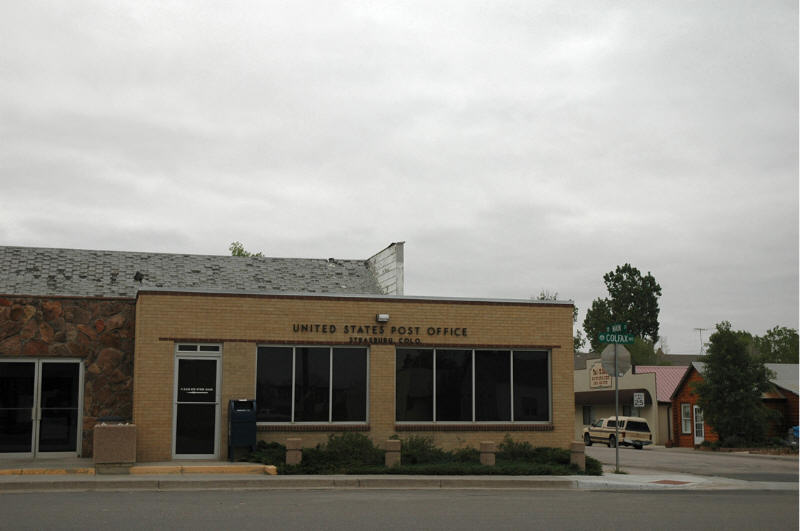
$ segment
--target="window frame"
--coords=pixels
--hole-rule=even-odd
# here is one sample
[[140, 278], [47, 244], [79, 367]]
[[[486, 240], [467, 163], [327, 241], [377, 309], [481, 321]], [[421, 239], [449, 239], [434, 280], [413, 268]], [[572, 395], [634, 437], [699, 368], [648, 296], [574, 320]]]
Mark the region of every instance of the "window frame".
[[[395, 383], [394, 402], [395, 406], [394, 421], [396, 425], [486, 425], [510, 424], [539, 426], [552, 424], [553, 418], [552, 349], [548, 349], [532, 347], [524, 348], [494, 348], [461, 346], [429, 347], [395, 346], [395, 364], [394, 373]], [[433, 368], [432, 377], [433, 383], [432, 388], [433, 398], [432, 403], [431, 420], [417, 421], [398, 420], [397, 415], [397, 354], [398, 350], [432, 350], [432, 360]], [[436, 351], [467, 351], [471, 352], [472, 400], [472, 420], [462, 421], [448, 421], [436, 420], [437, 405], [436, 400], [436, 382], [437, 378], [436, 365]], [[509, 359], [509, 386], [510, 420], [476, 420], [476, 351], [504, 351], [508, 353]], [[514, 352], [540, 352], [545, 354], [547, 359], [547, 394], [548, 400], [547, 419], [535, 421], [525, 420], [515, 420], [514, 399]]]
[[[692, 404], [687, 402], [683, 402], [680, 404], [681, 408], [681, 434], [685, 434], [688, 435], [692, 434], [692, 425], [693, 421], [692, 416]], [[688, 432], [686, 427], [688, 422]], [[688, 417], [686, 414], [688, 411]]]
[[[282, 344], [258, 344], [256, 350], [256, 367], [254, 378], [255, 395], [257, 401], [259, 372], [258, 368], [258, 356], [260, 348], [288, 348], [292, 350], [291, 377], [291, 383], [292, 387], [290, 421], [272, 421], [256, 420], [256, 425], [271, 426], [315, 426], [324, 425], [347, 426], [365, 426], [369, 424], [370, 401], [370, 350], [369, 346], [351, 345], [333, 345], [299, 344], [290, 345]], [[296, 379], [296, 361], [297, 349], [312, 348], [329, 349], [328, 394], [328, 421], [295, 421]], [[336, 421], [332, 420], [333, 406], [333, 391], [334, 349], [359, 349], [364, 351], [365, 359], [365, 408], [363, 421]]]

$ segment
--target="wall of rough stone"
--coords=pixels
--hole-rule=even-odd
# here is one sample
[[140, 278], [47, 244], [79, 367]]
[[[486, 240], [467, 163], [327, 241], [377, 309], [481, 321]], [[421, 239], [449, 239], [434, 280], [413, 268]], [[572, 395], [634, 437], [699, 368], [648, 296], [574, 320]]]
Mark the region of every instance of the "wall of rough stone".
[[84, 388], [82, 456], [91, 456], [93, 427], [98, 417], [112, 415], [132, 419], [132, 405], [135, 302], [127, 299], [17, 297], [0, 295], [0, 357], [29, 358], [76, 358], [84, 361]]

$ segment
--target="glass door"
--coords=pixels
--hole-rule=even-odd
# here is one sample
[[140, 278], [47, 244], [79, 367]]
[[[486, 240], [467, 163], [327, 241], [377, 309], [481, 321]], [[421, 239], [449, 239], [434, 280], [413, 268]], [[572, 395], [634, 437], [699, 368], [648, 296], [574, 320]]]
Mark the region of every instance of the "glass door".
[[82, 372], [82, 364], [76, 360], [13, 360], [0, 362], [0, 454], [24, 457], [78, 455]]
[[174, 441], [174, 457], [179, 458], [212, 458], [217, 456], [219, 435], [219, 372], [218, 367], [219, 357], [195, 357], [177, 356], [177, 366]]
[[0, 453], [7, 455], [32, 456], [34, 445], [34, 410], [36, 362], [0, 362]]
[[80, 363], [42, 362], [40, 372], [40, 387], [38, 441], [38, 452], [77, 453], [79, 406]]

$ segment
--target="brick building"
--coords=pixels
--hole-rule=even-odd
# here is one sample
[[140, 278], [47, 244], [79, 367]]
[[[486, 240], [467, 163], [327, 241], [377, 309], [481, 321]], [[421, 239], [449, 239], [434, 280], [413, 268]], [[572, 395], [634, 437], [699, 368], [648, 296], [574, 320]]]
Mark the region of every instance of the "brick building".
[[[693, 362], [686, 372], [672, 395], [673, 426], [673, 439], [675, 446], [686, 447], [698, 446], [705, 441], [712, 442], [720, 440], [718, 436], [711, 425], [705, 422], [702, 410], [698, 403], [698, 397], [694, 390], [696, 383], [702, 381], [706, 365], [701, 362]], [[778, 421], [769, 426], [768, 432], [770, 436], [784, 437], [789, 427], [798, 425], [798, 364], [765, 364], [775, 377], [770, 380], [774, 387], [763, 393], [761, 398], [767, 407], [778, 411]]]
[[393, 244], [367, 260], [257, 258], [0, 247], [0, 453], [31, 456], [47, 453], [91, 455], [91, 430], [98, 418], [111, 415], [133, 420], [137, 427], [137, 460], [148, 461], [188, 458], [219, 458], [226, 455], [227, 403], [232, 398], [256, 398], [259, 439], [280, 441], [299, 436], [312, 445], [341, 430], [362, 431], [378, 443], [393, 435], [430, 434], [442, 447], [477, 445], [480, 440], [499, 440], [507, 433], [537, 445], [567, 447], [573, 438], [572, 302], [411, 297], [403, 295], [403, 243]]

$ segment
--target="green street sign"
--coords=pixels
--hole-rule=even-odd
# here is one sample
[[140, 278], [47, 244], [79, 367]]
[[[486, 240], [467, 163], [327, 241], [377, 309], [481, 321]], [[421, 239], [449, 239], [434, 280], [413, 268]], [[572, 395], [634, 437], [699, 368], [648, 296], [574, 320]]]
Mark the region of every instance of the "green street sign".
[[634, 344], [634, 335], [625, 333], [606, 333], [601, 333], [598, 335], [598, 339], [601, 343], [622, 344]]
[[619, 334], [622, 333], [627, 333], [628, 329], [627, 324], [623, 323], [616, 323], [610, 325], [606, 327], [606, 332], [609, 333]]

